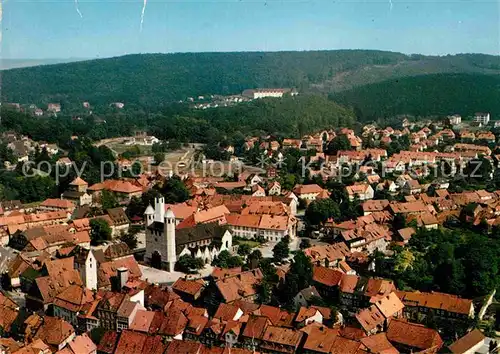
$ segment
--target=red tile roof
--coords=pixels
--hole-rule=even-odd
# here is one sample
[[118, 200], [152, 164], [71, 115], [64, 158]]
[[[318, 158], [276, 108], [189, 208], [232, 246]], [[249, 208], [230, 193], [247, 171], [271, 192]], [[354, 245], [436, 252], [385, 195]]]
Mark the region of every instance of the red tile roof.
[[388, 340], [394, 343], [414, 348], [418, 350], [425, 350], [433, 348], [439, 349], [444, 344], [438, 332], [434, 330], [421, 325], [407, 322], [403, 320], [397, 320], [395, 319], [390, 322], [387, 332], [387, 336]]

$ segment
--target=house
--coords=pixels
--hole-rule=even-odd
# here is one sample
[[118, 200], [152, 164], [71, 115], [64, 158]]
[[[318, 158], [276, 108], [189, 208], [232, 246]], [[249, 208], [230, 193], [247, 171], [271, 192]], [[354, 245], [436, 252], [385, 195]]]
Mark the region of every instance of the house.
[[61, 105], [57, 103], [49, 103], [47, 109], [47, 111], [54, 113], [59, 113], [61, 110]]
[[405, 317], [415, 321], [420, 322], [424, 319], [431, 313], [436, 317], [440, 317], [452, 320], [462, 320], [474, 317], [474, 309], [472, 300], [464, 299], [454, 295], [436, 292], [421, 292], [417, 291], [413, 292], [397, 291], [396, 293], [401, 300], [405, 305]]
[[281, 186], [279, 182], [275, 181], [273, 181], [268, 187], [268, 195], [272, 196], [273, 195], [277, 195], [277, 196], [281, 195]]
[[255, 286], [261, 282], [263, 278], [263, 274], [259, 268], [257, 268], [252, 270], [246, 271], [222, 278], [210, 285], [207, 291], [209, 298], [206, 302], [210, 303], [214, 307], [222, 302], [229, 304], [233, 303], [238, 300], [252, 300], [257, 296], [257, 292]]
[[405, 195], [410, 195], [417, 194], [422, 192], [422, 188], [418, 180], [413, 180], [413, 179], [405, 182], [405, 183], [403, 186], [402, 190]]
[[480, 330], [474, 329], [447, 347], [449, 352], [455, 354], [474, 354], [479, 351], [479, 350], [485, 343], [485, 337]]
[[402, 317], [404, 305], [393, 291], [390, 294], [380, 298], [371, 306], [358, 312], [355, 316], [359, 324], [365, 331], [369, 335], [385, 330], [393, 318], [397, 318]]
[[457, 125], [461, 124], [461, 119], [462, 119], [460, 115], [456, 114], [454, 115], [448, 116], [447, 118], [450, 125]]
[[260, 348], [267, 352], [278, 353], [282, 353], [291, 354], [296, 353], [300, 345], [305, 334], [301, 331], [296, 330], [288, 328], [273, 326], [267, 326], [262, 337]]
[[294, 89], [284, 88], [262, 88], [260, 89], [247, 89], [242, 92], [242, 96], [252, 99], [258, 99], [267, 97], [282, 98], [284, 94], [289, 93], [292, 95], [296, 95], [298, 93]]
[[395, 239], [406, 244], [408, 243], [412, 236], [416, 233], [415, 229], [411, 227], [406, 227], [408, 228], [399, 229], [395, 235], [394, 234]]
[[303, 345], [303, 349], [304, 353], [311, 354], [327, 354], [332, 352], [332, 348], [337, 338], [339, 333], [338, 329], [332, 329], [322, 325], [312, 325], [307, 330], [307, 337]]
[[80, 314], [85, 311], [85, 307], [90, 307], [94, 302], [94, 297], [93, 292], [83, 286], [75, 285], [71, 285], [65, 289], [54, 298], [53, 308], [55, 316], [63, 319], [75, 327], [78, 327], [78, 318]]
[[88, 205], [92, 203], [92, 196], [87, 193], [88, 183], [78, 176], [77, 178], [72, 181], [69, 185], [68, 189], [62, 194], [61, 199], [65, 199], [74, 202], [78, 206]]
[[412, 323], [399, 319], [395, 319], [390, 322], [387, 332], [387, 338], [394, 346], [397, 350], [403, 353], [421, 352], [432, 353], [436, 353], [443, 346], [443, 341], [436, 330], [417, 324]]
[[349, 198], [350, 201], [353, 201], [356, 197], [360, 200], [362, 201], [366, 200], [373, 199], [374, 195], [374, 191], [370, 184], [364, 183], [359, 183], [351, 186], [346, 186], [346, 188]]
[[141, 185], [129, 180], [107, 180], [93, 185], [88, 188], [89, 192], [91, 192], [94, 199], [98, 201], [103, 190], [107, 190], [114, 193], [120, 202], [124, 203], [128, 203], [134, 197], [141, 197], [144, 189]]
[[307, 307], [301, 306], [298, 312], [294, 322], [295, 322], [297, 327], [303, 327], [308, 325], [311, 323], [317, 323], [322, 324], [323, 322], [323, 314], [317, 308], [313, 307]]
[[72, 341], [68, 343], [64, 350], [69, 351], [67, 354], [97, 354], [97, 347], [86, 333], [84, 333], [75, 337]]
[[318, 290], [319, 294], [323, 297], [332, 299], [338, 296], [338, 289], [337, 287], [341, 280], [344, 273], [337, 269], [333, 269], [325, 267], [319, 266], [313, 266], [313, 280], [315, 288]]
[[43, 323], [36, 333], [33, 339], [39, 339], [48, 344], [53, 351], [57, 351], [62, 349], [70, 342], [75, 338], [75, 331], [73, 326], [64, 320], [56, 317], [44, 316], [43, 319]]
[[307, 201], [311, 201], [316, 200], [317, 197], [323, 192], [323, 188], [316, 184], [310, 184], [306, 185], [296, 185], [293, 190], [293, 193], [300, 199]]
[[476, 113], [474, 116], [474, 121], [480, 124], [481, 125], [486, 125], [489, 123], [490, 119], [490, 113]]
[[253, 185], [251, 190], [252, 192], [252, 196], [255, 197], [265, 197], [266, 195], [264, 188], [257, 184], [255, 185]]
[[172, 289], [183, 298], [186, 302], [193, 302], [199, 299], [203, 290], [204, 290], [205, 286], [206, 285], [204, 281], [200, 279], [196, 280], [188, 280], [183, 278], [179, 278], [172, 286]]
[[360, 341], [369, 353], [392, 354], [399, 354], [399, 351], [388, 341], [386, 333], [380, 333], [366, 337], [360, 338]]
[[321, 296], [317, 290], [314, 286], [309, 286], [309, 287], [302, 290], [296, 295], [294, 299], [294, 303], [296, 308], [302, 307], [306, 307], [311, 304], [312, 303], [310, 303], [312, 299], [317, 298], [321, 299]]
[[75, 208], [75, 204], [68, 200], [60, 199], [53, 199], [49, 198], [44, 201], [39, 205], [38, 209], [42, 211], [65, 211], [71, 213], [73, 212]]
[[262, 214], [264, 215], [252, 214], [243, 215], [241, 214], [230, 214], [226, 216], [227, 224], [234, 235], [250, 239], [257, 237], [262, 237], [269, 241], [278, 242], [287, 236], [294, 240], [296, 233], [297, 221], [295, 217], [284, 215]]

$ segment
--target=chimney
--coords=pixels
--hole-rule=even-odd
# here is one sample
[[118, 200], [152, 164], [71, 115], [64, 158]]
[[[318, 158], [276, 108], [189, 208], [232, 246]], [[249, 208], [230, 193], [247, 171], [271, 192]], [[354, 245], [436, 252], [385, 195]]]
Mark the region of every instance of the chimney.
[[129, 276], [129, 272], [128, 268], [125, 267], [121, 267], [117, 269], [118, 287], [119, 290], [121, 290], [125, 285], [128, 281]]

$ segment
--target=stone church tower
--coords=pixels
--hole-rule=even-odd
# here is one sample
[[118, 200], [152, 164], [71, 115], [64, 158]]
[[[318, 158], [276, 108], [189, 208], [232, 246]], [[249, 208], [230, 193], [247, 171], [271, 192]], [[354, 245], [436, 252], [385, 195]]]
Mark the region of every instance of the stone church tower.
[[146, 236], [146, 249], [145, 260], [155, 267], [165, 269], [169, 271], [173, 271], [177, 260], [175, 233], [176, 224], [175, 215], [171, 209], [165, 210], [164, 197], [155, 198], [155, 207], [148, 206], [144, 215], [146, 228], [145, 232]]

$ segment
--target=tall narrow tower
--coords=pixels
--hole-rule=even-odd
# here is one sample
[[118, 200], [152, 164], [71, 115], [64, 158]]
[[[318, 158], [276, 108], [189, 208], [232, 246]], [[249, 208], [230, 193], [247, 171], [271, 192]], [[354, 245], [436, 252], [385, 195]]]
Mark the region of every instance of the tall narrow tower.
[[175, 216], [172, 210], [170, 208], [165, 212], [164, 227], [164, 235], [166, 239], [167, 247], [167, 252], [166, 256], [169, 269], [171, 273], [174, 269], [176, 261], [176, 246], [175, 233], [176, 223]]
[[151, 225], [154, 221], [155, 215], [155, 211], [150, 204], [148, 206], [144, 213], [145, 221], [146, 228]]
[[155, 198], [155, 220], [153, 221], [164, 222], [165, 214], [165, 206], [164, 197], [162, 196], [158, 198]]

